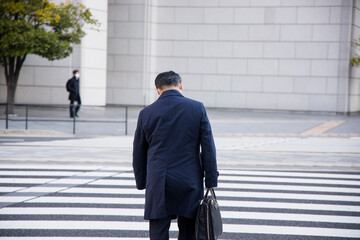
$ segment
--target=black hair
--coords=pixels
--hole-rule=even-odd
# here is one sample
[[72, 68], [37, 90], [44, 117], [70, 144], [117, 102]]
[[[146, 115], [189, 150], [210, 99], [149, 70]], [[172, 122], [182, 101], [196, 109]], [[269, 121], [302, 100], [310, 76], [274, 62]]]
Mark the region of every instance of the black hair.
[[180, 75], [172, 71], [167, 71], [169, 72], [163, 72], [157, 75], [156, 79], [155, 80], [155, 85], [158, 89], [162, 90], [163, 86], [179, 86], [179, 85], [182, 81]]
[[73, 74], [75, 74], [80, 71], [76, 70], [73, 70]]

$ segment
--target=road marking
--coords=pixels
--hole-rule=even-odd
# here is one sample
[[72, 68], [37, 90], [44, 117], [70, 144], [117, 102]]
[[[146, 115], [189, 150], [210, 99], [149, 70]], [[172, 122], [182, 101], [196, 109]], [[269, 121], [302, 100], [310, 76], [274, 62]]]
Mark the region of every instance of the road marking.
[[[267, 190], [290, 191], [302, 191], [323, 192], [331, 194], [332, 193], [360, 193], [360, 188], [351, 188], [331, 187], [309, 186], [283, 185], [256, 184], [236, 183], [229, 183], [219, 182], [217, 186], [221, 189], [235, 189], [262, 190], [266, 191]], [[133, 194], [144, 194], [136, 189], [120, 188], [92, 188], [88, 187], [86, 188], [74, 187], [60, 192], [77, 193], [83, 193], [106, 194], [126, 194], [124, 193]], [[37, 188], [33, 188], [21, 190], [20, 192], [42, 192], [42, 190], [48, 192], [47, 187]]]
[[93, 172], [73, 171], [68, 171], [70, 172], [64, 171], [51, 171], [47, 172], [41, 171], [35, 171], [31, 170], [33, 171], [0, 171], [0, 177], [3, 176], [58, 176], [62, 177], [69, 176], [67, 177], [74, 176], [110, 176], [115, 174], [119, 174], [116, 172]]
[[221, 176], [220, 174], [219, 178], [220, 180], [237, 181], [242, 181], [246, 182], [250, 181], [259, 182], [266, 182], [287, 183], [308, 184], [320, 184], [339, 185], [343, 185], [356, 186], [360, 187], [360, 181], [348, 180], [323, 179], [316, 179], [300, 178], [296, 178], [274, 177], [267, 177], [245, 176], [229, 176], [225, 175]]
[[[70, 240], [68, 239], [75, 240], [149, 240], [149, 238], [136, 238], [118, 237], [114, 238], [100, 237], [75, 237], [71, 236], [73, 237], [0, 237], [0, 240]], [[170, 238], [170, 240], [177, 240], [177, 238]]]
[[223, 228], [224, 232], [238, 233], [261, 234], [268, 234], [287, 235], [310, 236], [336, 237], [360, 238], [360, 230], [344, 229], [321, 228], [299, 227], [278, 226], [254, 225], [227, 224], [224, 224]]
[[314, 136], [323, 134], [328, 131], [332, 129], [341, 125], [341, 124], [345, 123], [345, 120], [332, 120], [323, 123], [315, 127], [305, 131], [299, 134], [301, 136]]
[[40, 197], [35, 199], [33, 199], [26, 202], [33, 203], [73, 203], [104, 204], [141, 204], [141, 205], [145, 204], [145, 199], [143, 198], [115, 198], [93, 197], [44, 197]]
[[[0, 196], [0, 228], [5, 240], [57, 240], [61, 239], [88, 240], [144, 240], [148, 233], [148, 222], [143, 220], [145, 199], [145, 190], [136, 190], [134, 176], [130, 168], [116, 170], [111, 167], [98, 167], [90, 171], [79, 168], [58, 168], [48, 164], [50, 172], [46, 167], [41, 169], [25, 168], [21, 165], [12, 167], [13, 171], [6, 169], [0, 170], [0, 185], [2, 196]], [[304, 239], [308, 237], [360, 238], [360, 205], [360, 187], [359, 174], [351, 173], [301, 172], [284, 171], [220, 169], [219, 186], [216, 191], [223, 219], [224, 238], [239, 239], [249, 237], [263, 240], [278, 237], [290, 240], [294, 235]], [[54, 231], [62, 237], [43, 237]], [[177, 225], [171, 224], [171, 234], [176, 235]], [[92, 229], [93, 238], [82, 235]], [[23, 184], [33, 182], [33, 187], [23, 187]], [[110, 238], [121, 232], [121, 237]], [[75, 232], [79, 234], [77, 238], [71, 235]], [[22, 176], [17, 178], [16, 173]]]
[[[148, 222], [135, 222], [113, 221], [43, 221], [33, 220], [31, 221], [1, 221], [2, 229], [40, 229], [44, 230], [48, 229], [55, 230], [111, 230], [122, 231], [120, 230], [135, 231], [148, 231], [149, 226]], [[339, 237], [344, 237], [353, 238], [360, 237], [360, 230], [346, 229], [319, 228], [303, 227], [276, 226], [231, 224], [223, 224], [224, 232], [233, 233], [265, 234], [273, 234], [307, 236]], [[170, 231], [177, 231], [177, 226], [173, 224], [170, 227]]]
[[[243, 170], [236, 171], [238, 170], [221, 169], [220, 171], [220, 175], [224, 174], [231, 175], [239, 175], [243, 174], [244, 175], [265, 176], [278, 176], [299, 177], [304, 177], [311, 178], [309, 177], [320, 178], [334, 178], [353, 179], [360, 179], [360, 176], [355, 174], [344, 174], [324, 173], [318, 172], [314, 173], [310, 172], [293, 172], [283, 171], [285, 172], [277, 171], [241, 171]], [[121, 173], [119, 176], [123, 176], [126, 174], [127, 178], [131, 176], [130, 173]], [[117, 175], [113, 176], [116, 177]]]
[[23, 142], [26, 140], [22, 139], [12, 139], [0, 138], [0, 142]]
[[[69, 207], [65, 208], [59, 207], [56, 208], [52, 207], [24, 208], [13, 208], [9, 207], [0, 209], [0, 215], [57, 215], [82, 215], [115, 216], [134, 216], [143, 217], [145, 211], [141, 208], [136, 209], [118, 208], [77, 208]], [[229, 211], [222, 210], [221, 213], [223, 219], [250, 219], [269, 220], [292, 221], [318, 222], [341, 223], [345, 223], [360, 224], [360, 217], [346, 216], [339, 216], [307, 214], [279, 213], [253, 212]]]

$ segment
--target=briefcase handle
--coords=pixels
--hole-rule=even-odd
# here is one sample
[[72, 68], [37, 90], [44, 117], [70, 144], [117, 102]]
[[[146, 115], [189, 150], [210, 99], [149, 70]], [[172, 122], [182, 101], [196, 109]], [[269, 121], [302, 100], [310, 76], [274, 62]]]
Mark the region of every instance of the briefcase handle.
[[214, 198], [215, 200], [216, 198], [216, 197], [215, 193], [214, 188], [207, 188], [204, 199], [206, 199], [210, 191], [211, 193], [211, 194]]

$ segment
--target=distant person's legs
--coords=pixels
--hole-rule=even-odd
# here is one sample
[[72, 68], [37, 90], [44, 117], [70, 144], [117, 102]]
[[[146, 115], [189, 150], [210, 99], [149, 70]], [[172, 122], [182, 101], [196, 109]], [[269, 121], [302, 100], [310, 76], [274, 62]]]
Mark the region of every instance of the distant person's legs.
[[171, 222], [171, 217], [167, 217], [169, 218], [161, 219], [154, 219], [150, 220], [150, 240], [169, 240], [169, 230]]
[[192, 219], [179, 216], [177, 222], [178, 220], [178, 222], [179, 233], [178, 240], [195, 240], [195, 219]]
[[77, 114], [80, 108], [81, 103], [81, 99], [82, 98], [78, 97], [77, 104], [75, 108], [75, 116], [78, 117], [78, 114]]

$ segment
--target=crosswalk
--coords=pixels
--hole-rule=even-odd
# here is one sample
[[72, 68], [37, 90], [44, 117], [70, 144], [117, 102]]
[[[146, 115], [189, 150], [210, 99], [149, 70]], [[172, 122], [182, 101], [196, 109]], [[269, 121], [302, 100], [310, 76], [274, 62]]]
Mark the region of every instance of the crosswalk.
[[[64, 165], [60, 166], [48, 164], [35, 166], [21, 165], [0, 165], [0, 239], [15, 240], [58, 240], [62, 239], [87, 240], [139, 240], [148, 239], [148, 222], [143, 220], [144, 192], [135, 189], [134, 177], [130, 167], [109, 167]], [[360, 239], [360, 172], [329, 172], [264, 170], [220, 169], [219, 186], [216, 191], [222, 213], [224, 232], [220, 239], [258, 239], [262, 240], [275, 239], [286, 240], [295, 239], [299, 240], [320, 239]], [[177, 239], [177, 225], [171, 224], [171, 239]]]

